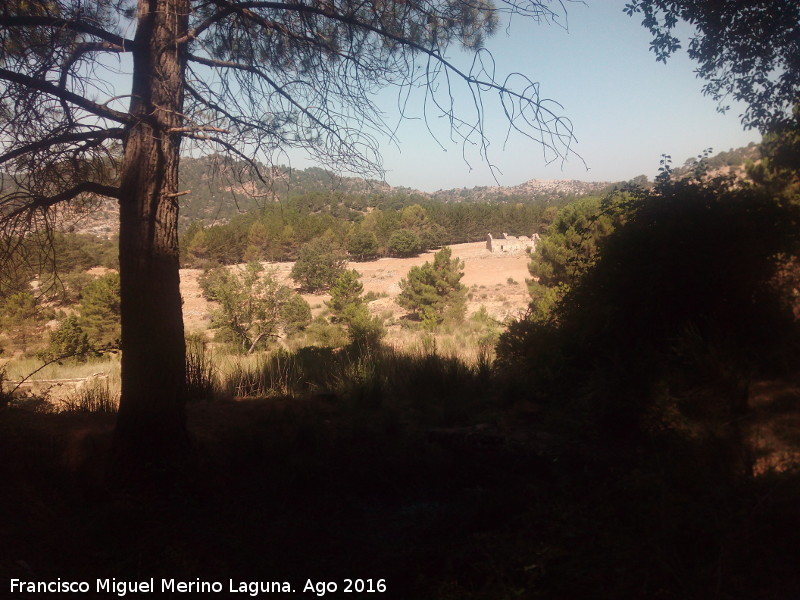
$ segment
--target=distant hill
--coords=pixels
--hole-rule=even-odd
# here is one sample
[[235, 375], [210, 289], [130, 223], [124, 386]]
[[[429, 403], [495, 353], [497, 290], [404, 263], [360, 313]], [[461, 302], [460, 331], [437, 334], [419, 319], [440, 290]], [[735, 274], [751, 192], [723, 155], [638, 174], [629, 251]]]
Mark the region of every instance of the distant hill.
[[752, 142], [747, 146], [714, 153], [710, 147], [706, 152], [707, 156], [702, 155], [686, 159], [682, 166], [673, 168], [673, 175], [679, 177], [687, 176], [693, 172], [701, 159], [704, 158], [710, 174], [731, 174], [737, 176], [744, 176], [746, 165], [750, 162], [758, 162], [761, 158], [760, 145]]
[[[234, 216], [278, 202], [309, 196], [313, 204], [339, 203], [351, 210], [366, 212], [370, 206], [432, 201], [466, 203], [551, 201], [592, 194], [602, 194], [613, 187], [613, 182], [586, 182], [574, 180], [535, 179], [513, 186], [488, 186], [445, 190], [429, 193], [405, 187], [394, 187], [382, 181], [337, 175], [321, 168], [293, 169], [283, 166], [261, 168], [263, 179], [244, 161], [214, 155], [200, 158], [184, 157], [181, 162], [180, 189], [191, 193], [181, 197], [181, 226], [186, 227], [191, 221], [202, 221], [207, 224], [228, 222]], [[116, 233], [118, 208], [115, 200], [102, 201], [89, 215], [64, 221], [64, 229], [107, 237]], [[760, 159], [759, 145], [752, 143], [746, 147], [722, 152], [706, 158], [712, 172], [731, 171], [743, 173], [745, 163]], [[682, 166], [673, 168], [676, 177], [690, 173], [698, 158], [689, 158]]]
[[200, 158], [185, 157], [181, 159], [180, 189], [192, 191], [181, 199], [181, 217], [183, 221], [203, 220], [209, 222], [225, 221], [236, 215], [274, 202], [308, 194], [325, 192], [346, 195], [364, 195], [392, 193], [392, 187], [381, 181], [341, 176], [317, 167], [302, 169], [293, 169], [283, 166], [260, 168], [263, 179], [245, 162], [214, 155]]
[[269, 203], [316, 193], [335, 194], [342, 196], [399, 196], [446, 202], [506, 202], [579, 196], [603, 192], [613, 185], [609, 182], [591, 182], [551, 179], [533, 179], [515, 186], [490, 186], [441, 190], [431, 193], [400, 186], [393, 187], [383, 181], [340, 176], [320, 168], [296, 169], [280, 166], [266, 169], [265, 181], [260, 180], [244, 163], [213, 157], [201, 158], [183, 158], [181, 164], [181, 188], [193, 192], [183, 198], [181, 209], [183, 219], [216, 222], [227, 220], [235, 215]]
[[466, 188], [459, 188], [448, 190], [441, 190], [429, 195], [435, 199], [447, 202], [455, 201], [466, 202], [507, 201], [516, 198], [552, 198], [593, 194], [605, 192], [615, 184], [608, 182], [586, 182], [575, 180], [533, 179], [515, 186], [497, 186]]
[[312, 194], [333, 194], [340, 197], [357, 196], [400, 196], [448, 202], [502, 202], [554, 198], [601, 193], [613, 185], [608, 182], [584, 182], [572, 180], [533, 180], [511, 187], [499, 186], [451, 189], [429, 193], [405, 187], [393, 187], [382, 181], [340, 176], [320, 168], [292, 169], [282, 166], [265, 169], [265, 181], [260, 180], [248, 166], [240, 161], [231, 161], [215, 156], [202, 158], [183, 158], [181, 165], [181, 190], [191, 190], [191, 194], [182, 198], [182, 219], [212, 222], [224, 221], [238, 214], [269, 203]]

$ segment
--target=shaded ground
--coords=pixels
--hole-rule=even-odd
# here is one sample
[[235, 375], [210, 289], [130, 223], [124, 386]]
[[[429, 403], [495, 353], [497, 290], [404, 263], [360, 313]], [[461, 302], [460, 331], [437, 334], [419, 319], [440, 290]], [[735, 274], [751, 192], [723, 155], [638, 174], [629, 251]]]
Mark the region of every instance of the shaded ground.
[[755, 458], [755, 469], [757, 473], [764, 473], [773, 470], [784, 470], [800, 463], [800, 375], [793, 378], [758, 382], [750, 388], [749, 404], [751, 413], [748, 420], [748, 433], [753, 445]]
[[[69, 580], [173, 578], [188, 581], [288, 581], [301, 599], [318, 597], [301, 591], [307, 580], [338, 582], [340, 591], [327, 597], [432, 598], [659, 598], [792, 599], [799, 588], [800, 481], [792, 472], [765, 475], [752, 481], [727, 481], [705, 465], [697, 449], [681, 446], [623, 451], [586, 445], [535, 432], [486, 406], [477, 408], [483, 415], [496, 414], [488, 425], [467, 421], [433, 428], [385, 406], [363, 406], [337, 397], [192, 405], [189, 425], [195, 438], [196, 459], [175, 488], [160, 494], [134, 496], [107, 488], [102, 477], [113, 419], [96, 415], [39, 415], [8, 409], [0, 414], [0, 511], [0, 597], [6, 593], [9, 579]], [[346, 578], [385, 579], [386, 593], [346, 595], [340, 592]]]

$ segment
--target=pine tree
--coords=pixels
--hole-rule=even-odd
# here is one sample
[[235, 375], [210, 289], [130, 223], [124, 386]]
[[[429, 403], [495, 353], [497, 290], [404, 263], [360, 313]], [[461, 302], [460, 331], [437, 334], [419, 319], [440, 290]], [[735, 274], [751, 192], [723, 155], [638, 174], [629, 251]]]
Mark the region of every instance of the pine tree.
[[94, 280], [83, 289], [81, 301], [79, 306], [80, 318], [79, 322], [84, 331], [88, 334], [90, 341], [97, 346], [106, 346], [119, 347], [120, 339], [120, 319], [121, 315], [120, 278], [118, 273], [112, 272]]
[[460, 281], [464, 274], [464, 262], [457, 258], [452, 258], [452, 252], [449, 247], [445, 247], [434, 255], [433, 263], [427, 262], [423, 265], [412, 267], [407, 277], [400, 282], [401, 293], [398, 295], [397, 302], [400, 306], [408, 309], [418, 318], [431, 327], [447, 319], [463, 321], [466, 311], [466, 288]]
[[356, 270], [347, 270], [340, 275], [331, 289], [331, 300], [326, 303], [333, 313], [333, 321], [345, 324], [348, 331], [348, 338], [351, 344], [363, 346], [374, 346], [379, 343], [385, 333], [380, 318], [371, 316], [366, 302], [363, 297], [363, 286], [359, 280], [360, 276]]

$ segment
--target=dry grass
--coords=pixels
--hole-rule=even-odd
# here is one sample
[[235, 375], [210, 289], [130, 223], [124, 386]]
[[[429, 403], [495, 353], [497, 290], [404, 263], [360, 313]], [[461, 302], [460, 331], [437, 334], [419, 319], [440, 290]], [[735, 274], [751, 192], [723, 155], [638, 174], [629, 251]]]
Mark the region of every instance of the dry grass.
[[[100, 372], [111, 379], [119, 381], [120, 365], [119, 357], [112, 355], [99, 359], [82, 362], [67, 360], [50, 364], [37, 372], [34, 377], [38, 379], [58, 379], [87, 378]], [[18, 357], [4, 363], [8, 379], [17, 381], [27, 376], [41, 367], [43, 362], [39, 359], [28, 357]]]

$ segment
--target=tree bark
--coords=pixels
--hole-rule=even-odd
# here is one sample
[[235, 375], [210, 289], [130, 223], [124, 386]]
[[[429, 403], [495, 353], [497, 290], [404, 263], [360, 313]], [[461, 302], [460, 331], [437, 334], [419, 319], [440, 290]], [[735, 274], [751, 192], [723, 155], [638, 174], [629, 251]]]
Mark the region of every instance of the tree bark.
[[179, 274], [177, 193], [181, 134], [172, 130], [182, 126], [185, 67], [185, 50], [175, 42], [188, 28], [189, 0], [138, 0], [138, 22], [133, 55], [133, 76], [130, 111], [137, 121], [126, 131], [121, 179], [120, 212], [120, 262], [122, 349], [122, 391], [114, 442], [114, 468], [117, 478], [162, 473], [174, 466], [188, 447], [185, 417], [186, 388], [185, 377], [185, 347]]

